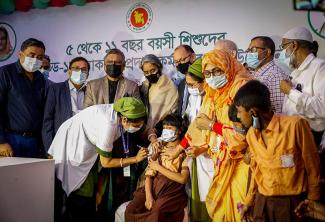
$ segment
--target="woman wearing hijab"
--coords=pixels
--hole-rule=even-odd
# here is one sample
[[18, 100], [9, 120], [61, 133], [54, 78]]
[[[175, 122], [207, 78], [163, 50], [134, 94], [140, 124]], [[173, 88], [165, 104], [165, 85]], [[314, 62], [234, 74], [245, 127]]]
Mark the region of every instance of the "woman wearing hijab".
[[[214, 162], [206, 152], [196, 155], [191, 148], [186, 149], [186, 153], [190, 158], [187, 159], [190, 172], [191, 176], [191, 180], [189, 185], [190, 189], [188, 190], [190, 199], [190, 217], [191, 221], [209, 221], [211, 220], [207, 212], [205, 204], [205, 200], [208, 189], [214, 173]], [[185, 76], [187, 87], [189, 93], [188, 104], [186, 104], [185, 116], [189, 119], [190, 123], [194, 121], [200, 110], [205, 93], [204, 88], [204, 76], [202, 72], [202, 58], [198, 58], [189, 68]]]
[[[163, 65], [160, 61], [156, 56], [152, 54], [148, 54], [142, 58], [141, 62], [140, 67], [146, 79], [141, 87], [141, 93], [143, 100], [148, 108], [148, 117], [147, 126], [144, 133], [145, 135], [151, 143], [157, 141], [157, 130], [160, 131], [162, 130], [161, 120], [168, 115], [176, 111], [178, 103], [178, 92], [176, 87], [172, 81], [166, 75], [162, 74]], [[160, 122], [160, 127], [156, 125]]]
[[[205, 54], [202, 61], [202, 69], [206, 80], [205, 89], [206, 94], [203, 100], [200, 112], [190, 127], [181, 143], [178, 153], [183, 149], [191, 148], [196, 156], [207, 151], [215, 163], [215, 171], [206, 198], [206, 205], [209, 215], [213, 221], [240, 221], [240, 216], [237, 209], [237, 205], [243, 202], [246, 194], [248, 175], [248, 166], [244, 163], [243, 159], [246, 149], [246, 145], [245, 141], [226, 141], [222, 134], [223, 127], [232, 127], [232, 123], [228, 116], [228, 110], [238, 89], [250, 79], [248, 72], [245, 69], [238, 61], [230, 56], [227, 52], [216, 49]], [[168, 155], [175, 156], [176, 152]]]
[[[132, 169], [138, 163], [147, 157], [147, 151], [143, 149], [135, 151], [131, 143], [130, 137], [143, 126], [147, 113], [145, 106], [140, 100], [132, 97], [125, 97], [118, 100], [113, 104], [95, 105], [83, 110], [62, 124], [57, 133], [48, 151], [55, 161], [55, 167], [56, 177], [61, 181], [63, 189], [67, 196], [67, 212], [69, 216], [69, 221], [93, 221], [96, 216], [96, 200], [95, 196], [96, 192], [98, 165], [98, 159], [101, 166], [105, 168], [118, 168], [123, 172], [125, 177], [132, 177]], [[115, 143], [122, 137], [122, 146], [125, 155], [118, 158], [114, 157], [114, 151]], [[113, 198], [111, 187], [107, 187], [109, 198]], [[111, 176], [105, 184], [111, 184], [113, 181]], [[135, 190], [128, 190], [126, 191], [131, 193]], [[121, 200], [122, 202], [127, 200]]]

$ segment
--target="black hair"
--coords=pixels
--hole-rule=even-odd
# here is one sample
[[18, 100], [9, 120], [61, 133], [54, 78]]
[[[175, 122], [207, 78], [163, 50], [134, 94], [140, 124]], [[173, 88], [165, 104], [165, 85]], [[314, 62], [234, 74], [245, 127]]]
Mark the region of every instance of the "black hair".
[[163, 125], [168, 125], [173, 126], [180, 130], [181, 134], [180, 133], [180, 138], [182, 138], [185, 134], [187, 130], [189, 123], [189, 122], [187, 118], [182, 118], [182, 116], [178, 114], [174, 113], [172, 114], [170, 114], [165, 117], [162, 122]]
[[270, 37], [266, 36], [258, 36], [254, 37], [251, 41], [258, 39], [262, 40], [263, 42], [264, 47], [265, 47], [271, 50], [271, 55], [274, 56], [275, 52], [275, 44], [274, 42]]
[[69, 63], [69, 69], [72, 67], [73, 63], [80, 61], [85, 61], [83, 62], [87, 63], [88, 68], [88, 72], [90, 69], [90, 65], [88, 61], [88, 60], [83, 57], [76, 57], [72, 59]]
[[256, 80], [251, 80], [241, 87], [237, 92], [235, 96], [234, 101], [235, 106], [241, 106], [245, 108], [247, 110], [254, 107], [259, 109], [260, 111], [265, 112], [270, 112], [271, 110], [270, 92], [266, 85]]
[[312, 43], [308, 41], [304, 40], [294, 40], [298, 43], [299, 47], [306, 49], [307, 49], [313, 53], [315, 57], [316, 56], [317, 56], [319, 46], [317, 41], [313, 41]]
[[46, 59], [50, 64], [51, 61], [49, 56], [48, 55], [44, 55], [45, 56], [42, 58]]
[[240, 122], [240, 119], [238, 119], [237, 114], [237, 109], [235, 105], [233, 103], [229, 108], [228, 112], [228, 116], [230, 120], [230, 121], [235, 122]]
[[4, 33], [6, 38], [8, 38], [8, 32], [5, 27], [1, 26], [0, 28], [0, 32], [3, 32]]
[[204, 80], [204, 78], [201, 78], [194, 74], [190, 72], [186, 72], [185, 76], [186, 75], [188, 75], [193, 79], [199, 83], [202, 83]]
[[186, 52], [191, 53], [189, 54], [195, 53], [192, 47], [188, 45], [184, 44], [177, 46], [174, 51], [179, 50], [177, 49], [183, 48]]
[[107, 52], [107, 53], [104, 58], [104, 62], [108, 56], [112, 54], [117, 54], [121, 56], [124, 64], [125, 62], [125, 56], [123, 52], [119, 49], [115, 48], [111, 49]]
[[30, 38], [26, 40], [22, 43], [21, 48], [20, 50], [23, 51], [29, 47], [33, 46], [41, 48], [45, 51], [45, 46], [43, 42], [39, 40], [32, 38]]

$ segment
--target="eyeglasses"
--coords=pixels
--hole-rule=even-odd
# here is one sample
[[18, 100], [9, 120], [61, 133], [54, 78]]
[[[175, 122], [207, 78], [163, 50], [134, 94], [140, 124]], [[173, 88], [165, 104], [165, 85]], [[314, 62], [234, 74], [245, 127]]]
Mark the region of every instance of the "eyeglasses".
[[291, 43], [293, 43], [293, 41], [289, 41], [289, 42], [281, 44], [280, 46], [279, 44], [279, 48], [282, 50], [286, 48], [286, 46], [290, 44]]
[[187, 56], [187, 57], [179, 59], [180, 60], [174, 60], [174, 63], [176, 67], [177, 65], [185, 63], [185, 62], [191, 55], [191, 54]]
[[203, 71], [204, 76], [207, 78], [209, 78], [211, 76], [219, 76], [224, 74], [224, 71], [218, 68], [215, 68], [210, 71], [207, 70]]
[[252, 52], [250, 53], [254, 53], [258, 52], [258, 49], [263, 50], [267, 49], [264, 47], [251, 47], [253, 48], [248, 48], [245, 52], [247, 53]]
[[70, 70], [78, 72], [81, 70], [82, 73], [84, 73], [88, 74], [89, 71], [88, 68], [84, 68], [74, 67], [70, 67]]

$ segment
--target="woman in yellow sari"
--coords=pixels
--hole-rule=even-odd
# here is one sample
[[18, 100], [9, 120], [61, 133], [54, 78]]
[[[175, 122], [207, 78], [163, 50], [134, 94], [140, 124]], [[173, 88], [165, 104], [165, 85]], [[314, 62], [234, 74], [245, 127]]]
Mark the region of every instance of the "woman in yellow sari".
[[206, 94], [203, 100], [200, 112], [196, 119], [190, 126], [181, 144], [183, 148], [194, 147], [196, 152], [200, 153], [207, 150], [211, 157], [215, 162], [215, 173], [206, 198], [206, 206], [210, 217], [216, 222], [225, 221], [240, 221], [240, 216], [237, 209], [237, 204], [243, 202], [247, 189], [248, 171], [249, 167], [243, 161], [243, 157], [246, 150], [246, 144], [243, 137], [237, 137], [222, 133], [222, 129], [228, 127], [233, 127], [228, 115], [228, 110], [238, 89], [250, 79], [249, 75], [243, 66], [239, 63], [226, 52], [219, 50], [214, 50], [207, 53], [203, 56], [202, 69], [206, 79], [205, 90]]

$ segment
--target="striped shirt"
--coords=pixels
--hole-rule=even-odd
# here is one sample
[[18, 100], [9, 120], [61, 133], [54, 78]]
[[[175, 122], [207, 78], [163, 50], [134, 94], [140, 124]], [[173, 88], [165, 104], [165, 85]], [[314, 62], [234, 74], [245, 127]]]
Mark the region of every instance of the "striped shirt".
[[275, 113], [282, 113], [282, 108], [285, 94], [280, 91], [280, 81], [283, 80], [289, 79], [289, 76], [279, 67], [275, 64], [273, 60], [268, 63], [264, 65], [256, 71], [251, 73], [253, 77], [266, 85], [270, 91], [270, 97], [271, 101], [272, 109]]

